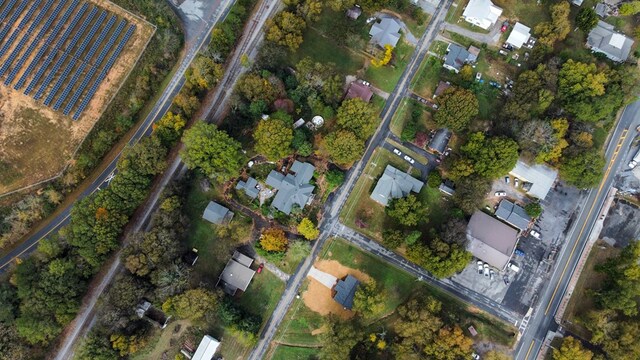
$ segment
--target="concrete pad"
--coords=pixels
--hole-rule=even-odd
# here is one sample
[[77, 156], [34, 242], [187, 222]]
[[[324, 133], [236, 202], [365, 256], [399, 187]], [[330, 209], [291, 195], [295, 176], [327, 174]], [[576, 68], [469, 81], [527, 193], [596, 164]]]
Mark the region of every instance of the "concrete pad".
[[451, 281], [459, 284], [477, 293], [485, 296], [499, 303], [501, 303], [507, 291], [508, 287], [505, 283], [503, 277], [507, 272], [503, 273], [494, 268], [491, 269], [495, 272], [493, 280], [485, 276], [478, 273], [476, 259], [460, 273], [452, 277]]
[[330, 289], [337, 283], [337, 279], [336, 277], [332, 275], [322, 271], [312, 266], [308, 274], [308, 276], [316, 280], [325, 286]]

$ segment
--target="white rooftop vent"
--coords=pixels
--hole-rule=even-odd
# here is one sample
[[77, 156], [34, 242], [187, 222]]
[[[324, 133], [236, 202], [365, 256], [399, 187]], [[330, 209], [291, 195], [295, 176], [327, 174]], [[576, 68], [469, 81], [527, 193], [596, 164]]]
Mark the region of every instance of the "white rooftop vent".
[[615, 34], [612, 34], [609, 44], [619, 49], [620, 49], [623, 47], [625, 40], [625, 36], [621, 35], [623, 34], [613, 33]]
[[314, 126], [318, 127], [322, 127], [324, 123], [324, 121], [323, 117], [319, 116], [314, 116], [311, 121], [312, 122]]

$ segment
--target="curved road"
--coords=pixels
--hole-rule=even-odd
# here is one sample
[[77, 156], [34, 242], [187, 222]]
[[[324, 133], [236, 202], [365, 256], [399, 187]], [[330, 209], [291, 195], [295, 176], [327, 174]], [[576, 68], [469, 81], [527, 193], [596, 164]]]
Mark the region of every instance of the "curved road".
[[585, 203], [566, 241], [556, 262], [555, 267], [545, 289], [541, 293], [542, 295], [517, 347], [515, 359], [520, 360], [531, 360], [537, 358], [548, 331], [556, 330], [558, 326], [554, 318], [589, 237], [591, 231], [595, 223], [616, 175], [621, 166], [626, 166], [626, 160], [625, 156], [636, 134], [635, 128], [640, 124], [640, 100], [626, 107], [614, 131], [605, 153], [606, 162], [604, 176], [598, 188], [590, 189]]
[[[130, 145], [136, 144], [142, 137], [150, 135], [152, 131], [152, 124], [160, 119], [168, 110], [172, 103], [174, 97], [178, 94], [184, 83], [184, 74], [198, 52], [209, 41], [209, 34], [216, 22], [230, 10], [230, 0], [213, 0], [216, 6], [209, 6], [210, 12], [207, 20], [201, 19], [195, 20], [188, 17], [178, 8], [176, 12], [181, 21], [185, 22], [185, 54], [168, 85], [167, 85], [153, 108], [132, 136], [128, 143]], [[0, 272], [4, 272], [16, 259], [26, 256], [36, 249], [38, 242], [50, 234], [56, 232], [68, 223], [73, 203], [62, 210], [59, 215], [50, 220], [48, 224], [28, 238], [8, 254], [0, 258]], [[121, 153], [119, 153], [84, 191], [79, 195], [78, 199], [85, 197], [105, 187], [114, 172]]]

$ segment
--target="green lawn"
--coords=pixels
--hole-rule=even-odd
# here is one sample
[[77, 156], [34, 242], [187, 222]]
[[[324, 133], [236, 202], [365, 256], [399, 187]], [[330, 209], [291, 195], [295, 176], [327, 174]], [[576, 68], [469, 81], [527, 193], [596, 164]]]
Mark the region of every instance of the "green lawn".
[[415, 48], [405, 42], [402, 37], [394, 50], [394, 56], [391, 64], [377, 68], [372, 66], [368, 67], [365, 72], [365, 78], [375, 86], [383, 90], [383, 91], [391, 93], [395, 87], [406, 67], [411, 56]]
[[312, 360], [317, 358], [318, 348], [313, 348], [295, 347], [289, 346], [279, 345], [276, 349], [271, 358], [273, 360]]
[[259, 274], [255, 274], [246, 292], [236, 297], [237, 303], [247, 311], [257, 315], [261, 315], [265, 321], [271, 314], [281, 296], [284, 291], [285, 283], [266, 269]]
[[335, 64], [337, 71], [343, 74], [354, 74], [363, 67], [364, 61], [364, 57], [355, 52], [343, 47], [336, 46], [332, 40], [324, 36], [317, 30], [309, 27], [303, 34], [304, 40], [302, 44], [298, 50], [290, 55], [289, 58], [291, 65], [296, 65], [302, 58], [309, 57], [315, 61], [323, 63], [331, 62]]
[[433, 95], [438, 84], [441, 79], [443, 71], [442, 64], [442, 60], [432, 56], [430, 56], [425, 58], [417, 74], [412, 80], [411, 88], [415, 93], [427, 98], [431, 98]]
[[195, 285], [204, 282], [210, 286], [214, 286], [220, 273], [236, 247], [250, 240], [252, 225], [252, 219], [236, 213], [231, 223], [226, 228], [210, 223], [202, 218], [202, 214], [209, 201], [220, 201], [219, 185], [213, 184], [208, 192], [204, 192], [200, 186], [201, 176], [194, 176], [190, 183], [190, 190], [187, 196], [185, 207], [186, 215], [190, 220], [190, 224], [187, 237], [188, 247], [198, 248], [199, 259], [195, 266], [192, 280]]
[[[539, 0], [520, 0], [509, 2], [509, 6], [503, 6], [503, 16], [509, 17], [512, 22], [519, 21], [532, 29], [539, 23], [545, 21], [549, 21], [550, 17], [547, 9], [548, 3], [543, 2], [539, 4]], [[592, 6], [585, 3], [582, 7], [590, 7]], [[498, 0], [497, 4], [499, 4]]]
[[[316, 346], [322, 343], [320, 337], [311, 333], [315, 330], [318, 331], [323, 327], [323, 319], [321, 315], [311, 310], [305, 306], [303, 299], [294, 299], [294, 300], [278, 330], [275, 341], [278, 342], [303, 346]], [[308, 285], [308, 280], [305, 280], [300, 292], [303, 293], [306, 289]]]
[[402, 132], [407, 122], [411, 117], [411, 113], [414, 106], [422, 110], [418, 123], [417, 131], [420, 132], [420, 131], [424, 132], [430, 129], [434, 129], [436, 127], [434, 122], [432, 120], [432, 114], [424, 105], [412, 99], [405, 98], [399, 108], [394, 115], [390, 124], [390, 128], [393, 133], [399, 137], [401, 137]]

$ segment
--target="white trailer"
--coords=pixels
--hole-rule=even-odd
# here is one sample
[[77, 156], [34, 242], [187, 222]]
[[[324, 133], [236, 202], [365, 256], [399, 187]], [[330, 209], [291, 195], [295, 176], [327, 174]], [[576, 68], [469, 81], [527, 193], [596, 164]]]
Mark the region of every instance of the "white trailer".
[[640, 148], [636, 153], [632, 160], [630, 162], [628, 166], [632, 169], [635, 168], [640, 161]]

